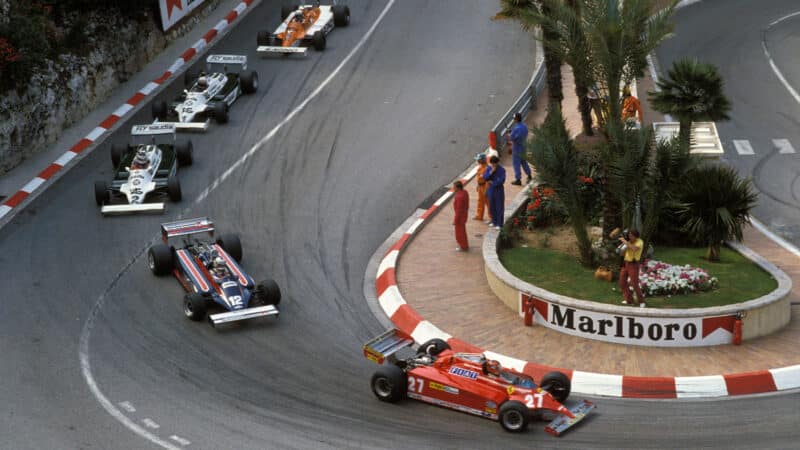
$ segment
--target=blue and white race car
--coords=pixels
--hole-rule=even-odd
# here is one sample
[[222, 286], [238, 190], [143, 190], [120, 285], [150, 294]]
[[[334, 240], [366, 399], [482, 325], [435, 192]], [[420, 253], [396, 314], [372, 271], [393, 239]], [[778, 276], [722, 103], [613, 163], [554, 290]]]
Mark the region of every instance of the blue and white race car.
[[214, 238], [215, 226], [209, 218], [195, 218], [161, 224], [163, 243], [153, 245], [148, 252], [148, 264], [154, 275], [161, 276], [172, 273], [188, 293], [184, 297], [184, 313], [190, 320], [201, 321], [209, 308], [222, 309], [226, 312], [207, 315], [209, 322], [213, 325], [279, 314], [278, 305], [282, 296], [275, 281], [268, 279], [258, 284], [239, 267], [242, 256], [242, 248], [238, 236], [229, 234]]

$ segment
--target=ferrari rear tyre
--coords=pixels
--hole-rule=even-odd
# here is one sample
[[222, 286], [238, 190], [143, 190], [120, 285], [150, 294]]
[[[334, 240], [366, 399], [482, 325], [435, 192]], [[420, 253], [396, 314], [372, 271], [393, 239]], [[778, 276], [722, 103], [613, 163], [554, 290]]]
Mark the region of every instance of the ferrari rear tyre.
[[189, 166], [193, 163], [193, 144], [191, 140], [188, 140], [184, 142], [180, 142], [176, 144], [176, 154], [178, 165], [182, 167]]
[[445, 350], [451, 349], [448, 343], [441, 339], [435, 338], [425, 342], [419, 347], [417, 351], [418, 355], [423, 355], [436, 356]]
[[373, 374], [371, 381], [371, 387], [373, 392], [378, 399], [382, 401], [393, 403], [398, 401], [405, 397], [407, 386], [407, 378], [405, 372], [396, 365], [390, 364], [381, 367]]
[[184, 313], [187, 318], [194, 321], [200, 321], [205, 317], [206, 311], [206, 299], [202, 294], [196, 293], [192, 293], [184, 295]]
[[552, 395], [558, 402], [563, 403], [569, 397], [571, 390], [571, 380], [563, 373], [555, 371], [545, 374], [540, 383], [540, 387]]
[[281, 8], [281, 20], [283, 21], [292, 13], [298, 9], [298, 5], [296, 4], [290, 4], [288, 5], [283, 5]]
[[180, 184], [179, 179], [175, 176], [170, 176], [167, 181], [167, 189], [168, 195], [171, 201], [176, 202], [181, 201], [182, 197], [182, 193]]
[[152, 114], [153, 118], [162, 121], [166, 120], [167, 112], [167, 104], [163, 101], [154, 101], [151, 106]]
[[119, 166], [124, 154], [124, 148], [120, 147], [116, 145], [112, 144], [110, 148], [110, 152], [112, 164], [115, 171]]
[[257, 34], [257, 46], [269, 46], [270, 44], [270, 39], [271, 35], [269, 31], [259, 31]]
[[95, 181], [94, 187], [95, 199], [98, 206], [101, 206], [106, 203], [110, 200], [110, 194], [107, 183], [104, 181]]
[[268, 279], [263, 281], [257, 286], [257, 290], [260, 301], [265, 305], [279, 305], [281, 298], [281, 293], [278, 285], [273, 279]]
[[350, 22], [350, 13], [349, 6], [345, 5], [333, 5], [332, 12], [333, 10], [334, 25], [337, 27], [347, 27]]
[[241, 262], [242, 258], [242, 248], [240, 240], [238, 236], [234, 234], [223, 234], [218, 238], [216, 242], [221, 246], [224, 251], [238, 262]]
[[499, 420], [500, 424], [506, 431], [513, 432], [522, 432], [527, 428], [529, 420], [529, 412], [526, 406], [518, 401], [512, 400], [504, 403], [500, 406], [499, 413]]
[[157, 276], [162, 276], [167, 275], [173, 271], [174, 265], [173, 254], [171, 248], [163, 244], [155, 244], [148, 249], [147, 259], [148, 265], [151, 271]]
[[316, 51], [323, 51], [326, 47], [326, 39], [324, 35], [323, 35], [321, 31], [316, 31], [312, 37], [312, 45]]
[[212, 111], [213, 111], [213, 116], [217, 123], [222, 124], [228, 123], [229, 118], [228, 113], [228, 105], [223, 100], [218, 102], [214, 103]]
[[241, 74], [241, 82], [242, 92], [245, 94], [252, 94], [256, 92], [258, 88], [258, 75], [256, 71], [252, 71]]

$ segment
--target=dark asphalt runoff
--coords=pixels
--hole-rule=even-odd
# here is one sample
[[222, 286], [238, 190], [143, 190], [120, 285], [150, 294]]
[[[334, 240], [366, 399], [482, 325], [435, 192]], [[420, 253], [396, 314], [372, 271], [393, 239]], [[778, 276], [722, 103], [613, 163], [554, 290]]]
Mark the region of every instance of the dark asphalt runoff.
[[[185, 200], [162, 216], [101, 218], [92, 198], [92, 181], [112, 176], [107, 146], [89, 155], [0, 232], [0, 271], [4, 279], [0, 315], [0, 415], [0, 448], [203, 448], [501, 448], [790, 447], [797, 443], [800, 412], [796, 394], [716, 401], [632, 401], [597, 399], [597, 413], [559, 440], [543, 432], [544, 422], [534, 423], [526, 434], [503, 433], [498, 423], [410, 401], [394, 405], [379, 403], [368, 389], [374, 365], [361, 356], [361, 344], [382, 330], [363, 298], [364, 269], [376, 248], [423, 200], [462, 171], [485, 142], [486, 133], [527, 83], [534, 65], [534, 42], [515, 25], [489, 21], [498, 5], [486, 0], [402, 0], [394, 2], [372, 36], [320, 93], [240, 165], [236, 162], [310, 96], [359, 42], [387, 6], [389, 0], [351, 0], [352, 26], [332, 32], [324, 53], [311, 52], [307, 58], [260, 58], [254, 53], [256, 31], [278, 24], [278, 2], [263, 2], [211, 51], [218, 53], [245, 53], [261, 78], [260, 90], [233, 105], [230, 123], [194, 137], [195, 164], [180, 173]], [[244, 244], [243, 267], [257, 279], [275, 277], [284, 292], [281, 317], [254, 320], [218, 330], [182, 317], [181, 290], [174, 278], [155, 278], [147, 269], [143, 251], [157, 238], [159, 223], [180, 216], [212, 216], [221, 232], [238, 232]], [[149, 121], [149, 107], [127, 121], [129, 125]], [[126, 143], [127, 131], [115, 133], [107, 142]], [[178, 80], [161, 96], [168, 99], [182, 87]], [[232, 165], [237, 168], [222, 182], [217, 181]], [[207, 187], [209, 194], [194, 202]]]

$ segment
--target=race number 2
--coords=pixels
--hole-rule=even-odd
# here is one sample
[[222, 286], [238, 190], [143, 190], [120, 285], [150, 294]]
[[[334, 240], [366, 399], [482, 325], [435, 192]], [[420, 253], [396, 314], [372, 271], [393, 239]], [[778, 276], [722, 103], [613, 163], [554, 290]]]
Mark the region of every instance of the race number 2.
[[529, 408], [541, 408], [543, 401], [543, 396], [540, 392], [532, 395], [530, 394], [526, 395], [525, 398], [526, 406]]
[[416, 378], [412, 376], [408, 376], [408, 390], [413, 393], [421, 393], [423, 389], [424, 384], [424, 380]]

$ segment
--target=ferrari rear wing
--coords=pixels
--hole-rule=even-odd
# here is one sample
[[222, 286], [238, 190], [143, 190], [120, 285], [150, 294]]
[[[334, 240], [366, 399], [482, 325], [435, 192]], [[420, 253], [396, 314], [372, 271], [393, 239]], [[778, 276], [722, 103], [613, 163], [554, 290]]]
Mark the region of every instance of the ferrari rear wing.
[[596, 406], [591, 402], [587, 400], [583, 400], [580, 404], [568, 410], [575, 416], [571, 418], [566, 415], [562, 414], [552, 421], [545, 427], [545, 431], [554, 436], [560, 436], [565, 431], [585, 418]]
[[263, 306], [250, 308], [235, 311], [209, 315], [208, 318], [213, 327], [220, 324], [245, 320], [254, 318], [274, 315], [278, 315], [279, 313], [278, 309], [273, 305], [267, 305]]
[[390, 329], [369, 341], [363, 345], [363, 353], [366, 358], [381, 365], [386, 359], [390, 358], [396, 353], [404, 348], [412, 346], [414, 342], [413, 338], [405, 333], [397, 329]]
[[268, 54], [300, 54], [304, 56], [306, 55], [308, 50], [307, 47], [292, 47], [270, 46], [257, 46], [257, 53]]
[[125, 204], [113, 205], [103, 205], [101, 208], [101, 214], [105, 216], [114, 215], [121, 215], [143, 213], [159, 214], [165, 212], [165, 203], [160, 203]]
[[168, 239], [174, 237], [207, 232], [212, 235], [215, 229], [213, 222], [208, 217], [203, 217], [201, 218], [187, 219], [163, 223], [161, 225], [162, 234], [163, 238]]

